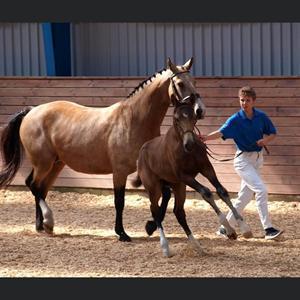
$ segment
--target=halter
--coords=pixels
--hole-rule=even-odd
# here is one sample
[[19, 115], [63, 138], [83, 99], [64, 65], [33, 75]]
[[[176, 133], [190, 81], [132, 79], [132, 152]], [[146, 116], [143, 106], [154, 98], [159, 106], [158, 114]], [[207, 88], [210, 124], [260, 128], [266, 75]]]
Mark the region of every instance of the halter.
[[179, 74], [188, 73], [190, 72], [187, 70], [183, 71], [177, 72], [173, 74], [172, 75], [170, 78], [172, 83], [172, 87], [176, 95], [177, 99], [179, 103], [184, 103], [191, 98], [191, 96], [187, 96], [181, 99], [180, 95], [179, 94], [175, 84], [173, 80], [173, 78], [179, 75]]
[[196, 126], [195, 124], [193, 130], [188, 130], [184, 131], [182, 127], [179, 122], [180, 121], [175, 120], [175, 123], [180, 132], [180, 138], [184, 138], [183, 137], [186, 133], [190, 133], [195, 134], [195, 130]]

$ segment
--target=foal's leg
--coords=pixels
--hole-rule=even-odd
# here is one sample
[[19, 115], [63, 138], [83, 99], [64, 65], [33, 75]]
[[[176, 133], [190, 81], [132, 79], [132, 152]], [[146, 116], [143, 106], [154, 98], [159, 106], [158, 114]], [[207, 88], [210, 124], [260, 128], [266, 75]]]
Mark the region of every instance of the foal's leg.
[[[171, 192], [170, 188], [167, 184], [163, 183], [161, 185], [162, 199], [160, 207], [160, 210], [161, 222], [163, 222], [166, 212], [169, 200], [170, 200], [171, 196]], [[157, 228], [156, 222], [153, 220], [149, 221], [147, 221], [145, 228], [148, 235], [151, 236], [153, 233]]]
[[113, 173], [114, 196], [114, 201], [116, 213], [115, 226], [115, 231], [119, 237], [119, 241], [125, 241], [130, 243], [131, 239], [127, 234], [124, 229], [123, 224], [123, 213], [125, 201], [125, 189], [127, 177], [127, 175], [120, 174], [116, 173]]
[[216, 191], [220, 198], [225, 202], [232, 212], [237, 222], [242, 234], [245, 238], [249, 238], [252, 237], [252, 233], [250, 228], [246, 223], [242, 217], [237, 211], [235, 207], [233, 205], [230, 199], [229, 195], [227, 191], [221, 184], [219, 181], [211, 164], [210, 163], [209, 167], [200, 171], [202, 175], [206, 177], [216, 189]]
[[182, 175], [181, 180], [187, 185], [194, 189], [202, 195], [203, 199], [209, 203], [216, 213], [218, 215], [220, 224], [224, 226], [226, 229], [227, 234], [228, 238], [232, 239], [236, 239], [237, 235], [235, 231], [230, 225], [225, 216], [220, 210], [217, 206], [215, 202], [212, 194], [210, 190], [206, 187], [202, 185], [198, 182], [192, 176], [186, 175]]
[[189, 241], [191, 242], [193, 246], [199, 253], [203, 253], [203, 251], [201, 247], [199, 242], [195, 239], [186, 221], [186, 217], [184, 207], [184, 205], [186, 197], [186, 185], [182, 183], [181, 183], [174, 185], [173, 188], [175, 200], [174, 210], [173, 211], [180, 225], [181, 225], [185, 232], [187, 236]]
[[154, 219], [159, 230], [160, 236], [160, 244], [162, 248], [163, 254], [164, 256], [168, 257], [172, 256], [171, 255], [169, 248], [168, 242], [165, 236], [162, 225], [162, 220], [164, 216], [162, 215], [161, 210], [158, 204], [161, 194], [160, 188], [159, 184], [152, 186], [151, 189], [148, 189], [150, 201], [151, 203], [150, 207], [152, 215]]

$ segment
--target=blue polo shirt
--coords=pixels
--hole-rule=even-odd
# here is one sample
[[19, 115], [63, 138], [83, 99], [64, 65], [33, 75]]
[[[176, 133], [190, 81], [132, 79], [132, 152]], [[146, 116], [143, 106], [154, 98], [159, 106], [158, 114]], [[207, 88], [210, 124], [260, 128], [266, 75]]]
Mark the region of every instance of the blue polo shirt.
[[231, 138], [233, 139], [238, 149], [242, 151], [250, 152], [257, 151], [261, 151], [262, 147], [260, 147], [255, 143], [259, 140], [262, 139], [264, 134], [268, 135], [272, 134], [276, 134], [276, 129], [272, 122], [269, 118], [264, 112], [254, 108], [253, 111], [253, 115], [252, 119], [247, 118], [246, 114], [242, 109], [236, 113], [229, 117], [219, 130], [222, 134], [224, 140]]

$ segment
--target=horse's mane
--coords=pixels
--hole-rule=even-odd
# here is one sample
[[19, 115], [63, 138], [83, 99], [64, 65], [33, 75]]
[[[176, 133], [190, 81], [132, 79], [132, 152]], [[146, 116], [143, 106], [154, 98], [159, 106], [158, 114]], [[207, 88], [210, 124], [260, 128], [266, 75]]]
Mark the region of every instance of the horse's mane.
[[126, 98], [127, 99], [134, 95], [141, 87], [143, 89], [146, 84], [147, 86], [147, 82], [149, 81], [152, 82], [152, 79], [156, 77], [158, 74], [162, 74], [165, 70], [166, 72], [166, 68], [164, 68], [157, 72], [152, 75], [146, 79], [144, 80], [136, 87], [134, 89]]

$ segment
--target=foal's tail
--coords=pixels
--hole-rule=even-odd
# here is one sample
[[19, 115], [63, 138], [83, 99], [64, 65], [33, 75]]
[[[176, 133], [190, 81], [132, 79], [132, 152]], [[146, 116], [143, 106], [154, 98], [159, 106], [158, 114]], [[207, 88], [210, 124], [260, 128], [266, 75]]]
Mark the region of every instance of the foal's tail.
[[138, 174], [136, 177], [136, 178], [131, 181], [132, 186], [136, 188], [141, 186], [142, 184], [142, 182]]
[[20, 140], [19, 131], [21, 124], [23, 119], [32, 108], [28, 107], [23, 110], [15, 115], [3, 129], [0, 142], [0, 151], [2, 156], [3, 166], [3, 170], [0, 171], [0, 188], [7, 187], [14, 178], [21, 164], [23, 157], [23, 148]]

